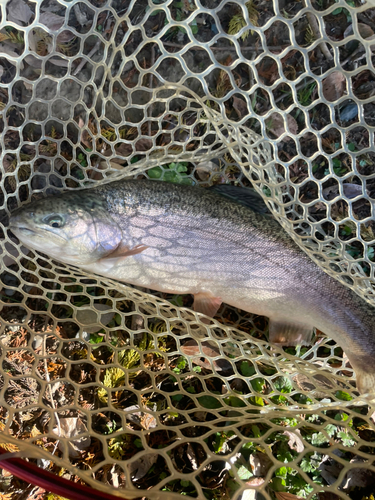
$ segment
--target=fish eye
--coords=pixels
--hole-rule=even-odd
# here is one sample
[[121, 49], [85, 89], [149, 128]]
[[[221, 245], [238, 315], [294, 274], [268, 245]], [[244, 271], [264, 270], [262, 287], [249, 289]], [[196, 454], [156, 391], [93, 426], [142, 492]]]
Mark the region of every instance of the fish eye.
[[59, 228], [63, 226], [64, 222], [63, 218], [61, 216], [57, 215], [52, 215], [45, 217], [43, 220], [45, 223], [54, 228]]

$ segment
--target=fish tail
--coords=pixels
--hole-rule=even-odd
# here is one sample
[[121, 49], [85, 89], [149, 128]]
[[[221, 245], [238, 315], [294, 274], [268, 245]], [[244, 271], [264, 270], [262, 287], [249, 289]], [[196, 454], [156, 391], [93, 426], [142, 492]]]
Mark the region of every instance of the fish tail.
[[356, 378], [356, 383], [358, 391], [362, 394], [370, 394], [375, 398], [375, 373], [372, 372], [363, 368], [355, 368]]

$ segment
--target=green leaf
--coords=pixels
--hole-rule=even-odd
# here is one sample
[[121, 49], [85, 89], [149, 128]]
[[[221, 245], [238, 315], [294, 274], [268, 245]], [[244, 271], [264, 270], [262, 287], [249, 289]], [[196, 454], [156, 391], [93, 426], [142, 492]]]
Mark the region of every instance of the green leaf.
[[335, 15], [333, 16], [340, 14], [342, 12], [343, 8], [340, 7], [340, 8], [335, 9], [332, 13], [332, 15]]
[[90, 335], [90, 338], [89, 343], [92, 344], [97, 344], [103, 342], [104, 338], [104, 337], [99, 335], [95, 333], [94, 333]]
[[356, 440], [349, 434], [343, 431], [339, 431], [341, 432], [338, 432], [337, 437], [339, 437], [341, 439], [344, 446], [351, 447], [355, 445], [356, 444]]
[[171, 399], [176, 402], [180, 402], [183, 398], [184, 396], [182, 394], [179, 394], [171, 396]]
[[253, 365], [247, 361], [242, 361], [240, 365], [240, 371], [243, 376], [248, 377], [249, 377], [255, 374], [256, 372], [256, 371]]
[[282, 393], [290, 393], [293, 389], [293, 385], [289, 379], [290, 378], [284, 377], [278, 377], [277, 379], [273, 381], [276, 390], [277, 390]]
[[161, 168], [162, 167], [154, 167], [147, 171], [147, 175], [152, 179], [158, 179], [162, 177], [163, 171]]
[[230, 397], [224, 399], [225, 403], [229, 406], [236, 407], [245, 407], [246, 405], [244, 401], [239, 398], [234, 396], [230, 396]]
[[316, 433], [313, 433], [311, 437], [311, 444], [314, 446], [320, 446], [329, 442], [328, 438], [322, 433], [320, 432]]
[[216, 409], [222, 407], [222, 405], [220, 401], [216, 398], [212, 396], [202, 396], [198, 398], [197, 399], [201, 406], [208, 409]]
[[336, 158], [333, 158], [332, 162], [334, 167], [341, 167], [341, 160], [340, 162], [339, 158], [335, 157]]
[[280, 477], [286, 478], [288, 472], [288, 468], [286, 467], [281, 467], [275, 471], [275, 476]]
[[242, 465], [238, 468], [237, 473], [238, 475], [241, 480], [246, 480], [250, 479], [253, 475], [251, 471], [243, 465]]
[[261, 378], [257, 378], [250, 381], [252, 386], [255, 391], [260, 393], [262, 392], [264, 387], [265, 387], [266, 382], [265, 379]]
[[343, 401], [351, 401], [353, 399], [351, 395], [343, 391], [339, 390], [340, 391], [336, 391], [335, 396], [339, 399]]
[[134, 441], [134, 445], [138, 448], [143, 448], [143, 445], [141, 439], [137, 438]]
[[325, 430], [330, 437], [333, 437], [338, 429], [336, 425], [332, 424], [328, 424], [325, 428]]
[[251, 429], [253, 434], [254, 434], [255, 439], [256, 438], [261, 437], [261, 433], [260, 428], [256, 425], [252, 425]]
[[354, 143], [349, 143], [348, 146], [349, 151], [353, 152], [356, 151], [356, 144]]
[[286, 491], [286, 480], [280, 477], [275, 477], [273, 478], [272, 479], [270, 485], [273, 490], [277, 492], [281, 492]]
[[260, 397], [251, 397], [250, 396], [249, 401], [252, 405], [260, 406], [264, 406], [264, 402], [262, 398]]

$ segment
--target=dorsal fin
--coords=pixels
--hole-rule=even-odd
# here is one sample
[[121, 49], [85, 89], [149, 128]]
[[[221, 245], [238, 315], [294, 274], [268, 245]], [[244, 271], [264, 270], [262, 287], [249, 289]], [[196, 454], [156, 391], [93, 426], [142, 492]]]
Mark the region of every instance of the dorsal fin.
[[238, 203], [251, 209], [255, 212], [261, 214], [265, 215], [271, 214], [267, 207], [262, 198], [253, 188], [249, 188], [239, 187], [227, 184], [220, 184], [209, 187], [208, 190], [226, 198], [234, 202]]

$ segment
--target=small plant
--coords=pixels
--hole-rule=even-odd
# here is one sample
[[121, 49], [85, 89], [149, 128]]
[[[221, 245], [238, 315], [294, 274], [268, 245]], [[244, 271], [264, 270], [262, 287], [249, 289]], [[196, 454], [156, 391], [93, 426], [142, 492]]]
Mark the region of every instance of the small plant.
[[[247, 26], [247, 23], [241, 12], [238, 14], [234, 15], [231, 19], [229, 23], [228, 32], [230, 35], [234, 35], [238, 33], [241, 29]], [[254, 26], [258, 26], [258, 20], [259, 16], [258, 12], [255, 7], [252, 0], [249, 0], [245, 5], [247, 8], [249, 17], [251, 22]], [[249, 36], [250, 30], [247, 30], [240, 36], [243, 41]], [[251, 29], [251, 35], [253, 32]]]
[[313, 99], [312, 100], [312, 96], [315, 90], [316, 86], [316, 82], [307, 83], [306, 81], [306, 85], [298, 91], [297, 95], [299, 101], [302, 106], [307, 106], [311, 104]]
[[147, 172], [148, 177], [152, 179], [159, 179], [168, 182], [185, 185], [194, 185], [194, 180], [188, 176], [188, 162], [174, 162], [169, 164], [152, 168], [149, 170]]

